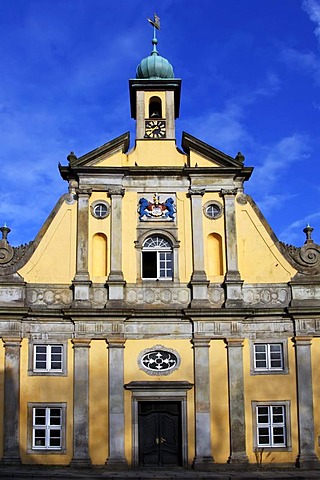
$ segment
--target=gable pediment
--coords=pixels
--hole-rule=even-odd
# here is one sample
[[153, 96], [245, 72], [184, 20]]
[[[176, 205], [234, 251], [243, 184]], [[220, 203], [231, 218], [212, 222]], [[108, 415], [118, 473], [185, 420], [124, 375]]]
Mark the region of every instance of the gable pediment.
[[69, 155], [68, 157], [69, 163], [72, 168], [78, 167], [82, 167], [97, 166], [105, 160], [110, 157], [114, 155], [118, 152], [125, 153], [129, 150], [130, 137], [130, 133], [127, 132], [116, 138], [93, 150], [78, 158], [74, 155]]
[[208, 144], [189, 134], [183, 131], [182, 136], [182, 148], [189, 156], [192, 152], [199, 155], [208, 161], [208, 166], [224, 168], [243, 168], [243, 162], [244, 158], [240, 153], [234, 158], [213, 147]]

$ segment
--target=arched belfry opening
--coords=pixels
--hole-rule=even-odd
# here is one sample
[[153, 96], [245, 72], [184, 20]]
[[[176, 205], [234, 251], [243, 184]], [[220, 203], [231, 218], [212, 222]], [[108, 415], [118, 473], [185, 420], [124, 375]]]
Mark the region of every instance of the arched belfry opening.
[[162, 118], [162, 103], [160, 98], [156, 96], [154, 96], [150, 98], [149, 105], [149, 118]]

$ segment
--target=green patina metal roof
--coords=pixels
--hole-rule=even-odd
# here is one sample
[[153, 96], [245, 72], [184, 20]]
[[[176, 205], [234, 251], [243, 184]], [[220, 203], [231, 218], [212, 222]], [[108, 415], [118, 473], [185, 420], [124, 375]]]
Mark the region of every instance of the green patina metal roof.
[[174, 74], [172, 66], [167, 59], [159, 55], [156, 46], [158, 42], [157, 38], [155, 36], [152, 41], [153, 46], [153, 50], [149, 56], [143, 59], [137, 67], [136, 74], [136, 78], [141, 79], [163, 79], [174, 78]]

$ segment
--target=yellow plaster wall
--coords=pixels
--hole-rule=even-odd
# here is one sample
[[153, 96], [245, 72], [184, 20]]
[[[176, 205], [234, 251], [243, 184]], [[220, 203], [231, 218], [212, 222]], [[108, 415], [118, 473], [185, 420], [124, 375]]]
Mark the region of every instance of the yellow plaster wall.
[[247, 453], [250, 463], [256, 463], [253, 444], [254, 436], [253, 424], [252, 401], [264, 401], [268, 402], [277, 401], [290, 401], [291, 440], [291, 443], [293, 447], [291, 451], [279, 451], [263, 452], [262, 459], [263, 464], [295, 462], [298, 454], [298, 428], [297, 409], [296, 386], [295, 361], [294, 348], [292, 341], [288, 337], [288, 352], [289, 374], [261, 375], [250, 375], [250, 342], [247, 338], [244, 343], [243, 353], [244, 365], [244, 383], [245, 405], [246, 427], [246, 435]]
[[[93, 192], [90, 198], [89, 217], [89, 226], [88, 230], [89, 234], [88, 249], [88, 259], [89, 271], [90, 277], [93, 283], [105, 283], [107, 275], [109, 274], [110, 268], [110, 234], [111, 212], [111, 204], [105, 192]], [[107, 268], [106, 275], [100, 277], [92, 274], [99, 269], [101, 258], [94, 253], [93, 237], [97, 234], [102, 234], [106, 236], [107, 240]], [[109, 204], [110, 214], [106, 218], [102, 219], [97, 219], [90, 213], [91, 209], [90, 208], [93, 203], [100, 200]]]
[[[216, 283], [220, 283], [223, 281], [225, 270], [225, 265], [226, 261], [225, 256], [225, 241], [224, 218], [224, 214], [220, 218], [214, 219], [210, 219], [203, 215], [203, 234], [204, 242], [205, 264], [205, 269], [208, 278], [211, 282]], [[209, 264], [212, 262], [216, 262], [219, 260], [211, 257], [208, 245], [208, 239], [209, 235], [214, 233], [218, 234], [221, 238], [222, 244], [222, 257], [223, 275], [210, 275], [210, 271]], [[203, 205], [210, 201], [214, 201], [218, 202], [222, 205], [221, 198], [218, 193], [206, 193], [203, 197]]]
[[89, 449], [92, 463], [97, 465], [105, 463], [108, 455], [108, 352], [105, 340], [93, 340], [90, 347], [89, 390]]
[[313, 410], [314, 418], [314, 428], [315, 442], [314, 440], [315, 448], [315, 452], [319, 459], [320, 456], [320, 447], [319, 443], [320, 431], [320, 411], [319, 407], [320, 403], [320, 383], [318, 380], [319, 376], [320, 354], [320, 338], [312, 338], [311, 355], [312, 370], [313, 388], [313, 398], [314, 412]]
[[178, 151], [176, 145], [175, 140], [159, 140], [155, 141], [143, 140], [137, 140], [135, 148], [128, 155], [128, 165], [134, 166], [136, 164], [139, 166], [150, 167], [154, 166], [173, 167], [183, 167], [186, 161], [186, 156]]
[[228, 388], [227, 353], [226, 345], [223, 340], [215, 340], [210, 342], [210, 347], [209, 351], [210, 359], [210, 386], [211, 392], [210, 396], [211, 408], [211, 437], [212, 453], [216, 463], [226, 463], [230, 454], [229, 435], [229, 411]]
[[[28, 375], [28, 340], [24, 338], [21, 345], [20, 396], [20, 446], [22, 462], [28, 464], [69, 464], [72, 458], [73, 446], [73, 435], [72, 431], [73, 417], [73, 354], [71, 342], [68, 342], [67, 376], [32, 376]], [[27, 436], [28, 420], [28, 402], [37, 402], [52, 403], [57, 402], [66, 404], [66, 453], [58, 454], [27, 454]]]
[[99, 171], [99, 167], [109, 166], [113, 166], [118, 167], [125, 166], [127, 163], [127, 155], [123, 153], [121, 149], [117, 150], [119, 151], [114, 151], [105, 155], [103, 155], [99, 157], [99, 161], [97, 165], [96, 164], [97, 172]]
[[248, 283], [280, 283], [290, 281], [296, 272], [281, 254], [275, 245], [269, 234], [250, 204], [240, 205], [236, 202], [237, 233], [238, 245], [238, 262], [241, 278]]
[[164, 91], [153, 91], [151, 92], [145, 92], [145, 118], [148, 119], [149, 117], [149, 103], [151, 98], [154, 97], [159, 97], [161, 101], [162, 105], [162, 118], [166, 118], [166, 92]]
[[[188, 381], [194, 384], [193, 373], [193, 353], [192, 346], [189, 340], [147, 339], [142, 340], [127, 340], [124, 352], [125, 356], [124, 384], [128, 383], [132, 381]], [[139, 368], [137, 362], [139, 354], [145, 349], [156, 346], [159, 345], [176, 350], [179, 354], [181, 358], [181, 363], [178, 369], [173, 372], [168, 376], [153, 376], [149, 375]], [[129, 462], [132, 462], [132, 395], [130, 391], [125, 391], [125, 455]], [[194, 447], [195, 443], [194, 434], [194, 393], [192, 388], [188, 393], [187, 404], [188, 454], [188, 461], [191, 465], [195, 454]]]
[[48, 228], [41, 241], [30, 259], [23, 268], [19, 269], [19, 273], [27, 283], [47, 283], [70, 284], [75, 274], [76, 235], [76, 202], [72, 205], [67, 205], [64, 201]]
[[128, 283], [135, 283], [137, 279], [137, 251], [135, 247], [135, 242], [137, 238], [137, 231], [136, 231], [138, 215], [137, 211], [138, 197], [137, 192], [128, 191], [123, 198], [122, 235], [122, 247], [123, 255], [122, 262], [124, 277]]
[[178, 251], [179, 259], [179, 274], [180, 282], [184, 283], [190, 281], [192, 270], [192, 235], [190, 218], [191, 214], [191, 209], [190, 200], [187, 196], [187, 192], [177, 192], [176, 196], [177, 208], [177, 215], [178, 237], [180, 243]]
[[190, 153], [189, 166], [194, 168], [197, 164], [198, 167], [221, 167], [218, 164], [208, 159], [196, 152], [191, 150]]

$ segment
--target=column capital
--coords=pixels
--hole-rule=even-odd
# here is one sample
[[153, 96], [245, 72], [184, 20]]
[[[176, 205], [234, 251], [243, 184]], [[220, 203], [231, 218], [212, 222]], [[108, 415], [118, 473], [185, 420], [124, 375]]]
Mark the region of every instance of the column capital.
[[210, 338], [200, 337], [194, 337], [193, 339], [192, 337], [191, 343], [192, 343], [194, 347], [205, 347], [209, 348], [210, 346], [211, 339]]
[[92, 188], [87, 187], [83, 186], [76, 188], [76, 192], [78, 196], [86, 196], [90, 197], [92, 193]]
[[109, 197], [115, 196], [119, 196], [123, 197], [125, 193], [125, 189], [121, 187], [117, 188], [108, 189], [108, 193], [107, 191]]
[[226, 337], [225, 342], [228, 348], [231, 347], [243, 347], [244, 345], [244, 339], [231, 338], [227, 338]]
[[293, 343], [294, 341], [295, 346], [311, 346], [313, 337], [305, 336], [297, 336], [293, 338]]
[[189, 197], [194, 196], [202, 196], [204, 195], [206, 191], [205, 189], [195, 188], [189, 188], [188, 193], [188, 195]]
[[221, 189], [220, 194], [219, 192], [220, 197], [229, 196], [234, 196], [238, 193], [238, 189], [236, 188], [232, 189]]
[[77, 338], [75, 338], [71, 340], [72, 344], [73, 344], [73, 348], [77, 348], [79, 347], [86, 348], [90, 348], [91, 339]]
[[4, 344], [4, 347], [12, 346], [13, 347], [21, 347], [21, 343], [22, 339], [19, 337], [2, 337], [2, 340]]
[[117, 337], [117, 338], [108, 337], [106, 340], [107, 345], [108, 349], [113, 348], [125, 348], [125, 345], [126, 339]]

